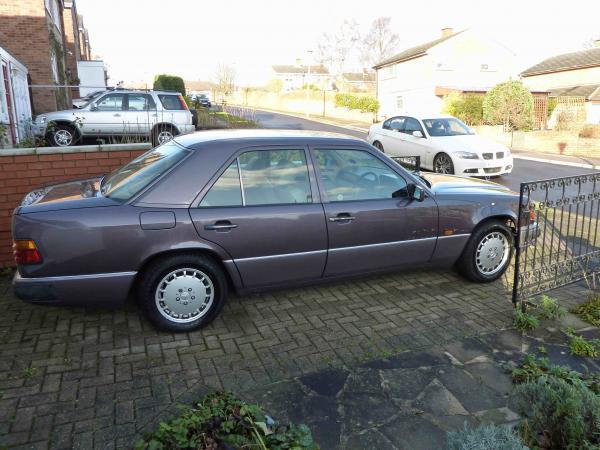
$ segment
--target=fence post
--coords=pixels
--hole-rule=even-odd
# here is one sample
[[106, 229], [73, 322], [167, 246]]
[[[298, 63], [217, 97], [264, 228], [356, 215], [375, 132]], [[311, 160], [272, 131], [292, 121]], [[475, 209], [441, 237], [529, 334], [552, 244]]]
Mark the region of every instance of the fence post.
[[[521, 230], [523, 210], [524, 184], [520, 183], [520, 189], [518, 211], [516, 231], [515, 246], [515, 254], [514, 277], [512, 297], [512, 303], [516, 308], [517, 302], [518, 293], [519, 273], [520, 267], [521, 245]], [[522, 306], [524, 310], [524, 306], [522, 305]]]

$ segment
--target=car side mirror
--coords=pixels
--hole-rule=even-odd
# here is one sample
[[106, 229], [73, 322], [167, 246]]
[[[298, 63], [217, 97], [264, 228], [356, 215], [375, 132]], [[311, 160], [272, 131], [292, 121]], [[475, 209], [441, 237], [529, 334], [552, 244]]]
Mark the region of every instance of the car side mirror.
[[418, 138], [422, 138], [424, 137], [422, 132], [420, 130], [416, 130], [412, 132], [412, 134], [413, 136]]
[[96, 103], [93, 103], [90, 107], [90, 111], [97, 111], [98, 109], [98, 107]]
[[424, 190], [420, 185], [410, 183], [407, 187], [409, 198], [420, 202], [424, 201], [425, 197], [425, 192]]

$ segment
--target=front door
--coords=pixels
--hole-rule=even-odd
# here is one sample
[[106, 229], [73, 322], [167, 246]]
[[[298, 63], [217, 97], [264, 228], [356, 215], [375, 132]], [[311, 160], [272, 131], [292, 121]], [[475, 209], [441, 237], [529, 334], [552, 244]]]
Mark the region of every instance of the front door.
[[[428, 145], [429, 143], [424, 132], [423, 128], [418, 120], [412, 117], [406, 117], [403, 128], [401, 132], [403, 142], [407, 153], [411, 156], [419, 156], [421, 159], [421, 164], [428, 166], [429, 162], [428, 155]], [[416, 131], [420, 132], [422, 137], [417, 137], [412, 134]]]
[[321, 191], [325, 193], [324, 207], [328, 230], [329, 248], [325, 276], [333, 276], [350, 273], [375, 271], [391, 267], [410, 266], [416, 267], [430, 260], [437, 240], [437, 206], [434, 200], [428, 196], [421, 203], [408, 197], [408, 175], [391, 166], [384, 160], [364, 149], [344, 148], [314, 148], [312, 153], [318, 169]]
[[239, 271], [245, 287], [249, 288], [261, 286], [284, 284], [288, 282], [315, 279], [322, 277], [327, 255], [327, 232], [323, 210], [320, 203], [314, 175], [309, 169], [306, 149], [302, 148], [266, 148], [242, 150], [206, 192], [197, 206], [189, 210], [198, 233], [204, 239], [217, 244], [228, 252]]

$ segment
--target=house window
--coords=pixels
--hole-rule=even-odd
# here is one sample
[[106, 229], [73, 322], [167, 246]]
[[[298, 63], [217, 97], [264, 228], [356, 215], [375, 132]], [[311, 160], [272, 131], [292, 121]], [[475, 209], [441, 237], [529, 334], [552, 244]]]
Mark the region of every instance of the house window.
[[61, 19], [59, 7], [57, 0], [45, 0], [45, 6], [52, 20], [52, 21], [59, 31], [61, 31]]
[[396, 76], [396, 65], [392, 65], [390, 66], [384, 67], [382, 70], [382, 78], [391, 78]]
[[436, 65], [436, 70], [443, 71], [449, 71], [453, 70], [453, 68], [451, 64], [446, 61], [438, 61]]
[[480, 71], [485, 72], [495, 71], [495, 69], [492, 65], [485, 63], [480, 65]]
[[396, 106], [398, 110], [402, 110], [404, 107], [404, 103], [403, 96], [397, 96], [396, 99]]

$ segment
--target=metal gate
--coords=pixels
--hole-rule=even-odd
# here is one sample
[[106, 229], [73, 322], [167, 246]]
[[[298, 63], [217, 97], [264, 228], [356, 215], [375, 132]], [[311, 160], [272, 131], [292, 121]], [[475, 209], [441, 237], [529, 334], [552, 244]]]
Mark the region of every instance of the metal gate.
[[[600, 239], [598, 225], [600, 214], [600, 172], [576, 176], [521, 183], [518, 221], [514, 269], [513, 302], [517, 303], [544, 292], [582, 279], [594, 280], [596, 272], [600, 272]], [[527, 225], [535, 219], [535, 225]]]

